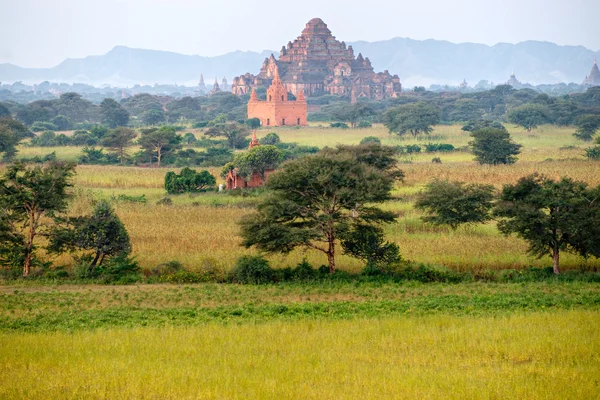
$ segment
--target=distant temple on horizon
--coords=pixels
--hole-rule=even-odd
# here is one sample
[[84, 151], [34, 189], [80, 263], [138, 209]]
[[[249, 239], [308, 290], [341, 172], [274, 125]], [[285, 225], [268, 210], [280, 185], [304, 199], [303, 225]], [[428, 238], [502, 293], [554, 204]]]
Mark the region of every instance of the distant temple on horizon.
[[271, 85], [267, 91], [265, 101], [258, 100], [256, 90], [252, 88], [251, 95], [247, 105], [248, 113], [248, 119], [257, 118], [260, 120], [262, 126], [283, 126], [287, 125], [298, 126], [303, 126], [307, 125], [307, 103], [302, 89], [299, 90], [297, 95], [296, 100], [289, 100], [287, 91], [279, 75], [278, 68], [275, 66], [274, 75]]
[[234, 79], [232, 83], [232, 93], [238, 95], [248, 94], [254, 89], [267, 88], [275, 77], [275, 70], [279, 71], [282, 82], [286, 90], [297, 96], [302, 91], [306, 97], [323, 94], [344, 95], [349, 96], [354, 103], [359, 97], [379, 100], [398, 96], [402, 88], [398, 75], [391, 75], [387, 70], [376, 74], [369, 59], [364, 57], [360, 53], [355, 58], [353, 48], [335, 39], [325, 23], [318, 17], [309, 21], [299, 37], [281, 48], [279, 61], [273, 55], [265, 59], [258, 75], [247, 73]]
[[515, 88], [522, 86], [522, 84], [516, 77], [515, 73], [513, 72], [510, 76], [509, 80], [505, 83]]
[[590, 73], [585, 79], [582, 83], [582, 85], [587, 86], [600, 86], [600, 71], [598, 67], [596, 59], [595, 59]]

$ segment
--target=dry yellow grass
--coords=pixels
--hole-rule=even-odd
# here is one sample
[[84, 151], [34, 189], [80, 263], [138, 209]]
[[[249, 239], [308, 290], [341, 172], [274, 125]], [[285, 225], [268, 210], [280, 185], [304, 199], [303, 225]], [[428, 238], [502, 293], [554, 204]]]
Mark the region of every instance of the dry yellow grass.
[[[530, 133], [508, 125], [515, 140], [524, 146], [518, 162], [512, 165], [484, 166], [476, 164], [469, 152], [431, 153], [402, 157], [406, 179], [393, 192], [403, 200], [386, 203], [383, 208], [399, 213], [398, 222], [385, 228], [389, 239], [399, 244], [402, 254], [407, 258], [419, 262], [441, 264], [455, 269], [506, 268], [523, 268], [530, 265], [543, 266], [549, 264], [547, 259], [537, 260], [524, 254], [528, 245], [517, 238], [501, 236], [492, 224], [475, 228], [461, 229], [455, 232], [426, 225], [419, 220], [421, 214], [412, 209], [413, 197], [433, 178], [492, 184], [499, 190], [503, 184], [516, 182], [520, 177], [536, 172], [555, 178], [566, 176], [595, 185], [600, 185], [600, 163], [587, 160], [581, 155], [584, 145], [572, 136], [572, 129], [544, 126]], [[178, 260], [190, 268], [197, 268], [206, 258], [217, 259], [229, 269], [240, 255], [253, 252], [239, 247], [237, 220], [251, 210], [239, 206], [251, 204], [257, 200], [214, 193], [194, 196], [182, 195], [173, 197], [174, 207], [155, 206], [156, 201], [167, 195], [163, 187], [165, 174], [174, 168], [151, 168], [108, 166], [78, 166], [75, 183], [80, 199], [74, 203], [74, 214], [89, 211], [89, 197], [109, 197], [121, 195], [144, 196], [149, 200], [147, 205], [116, 204], [117, 211], [130, 233], [135, 255], [145, 269], [166, 261]], [[293, 141], [309, 145], [332, 146], [338, 143], [358, 143], [364, 136], [375, 136], [381, 138], [384, 144], [403, 145], [433, 141], [451, 143], [457, 147], [466, 146], [471, 137], [458, 126], [436, 126], [433, 139], [400, 138], [389, 134], [381, 124], [369, 129], [347, 130], [320, 128], [314, 125], [299, 129], [287, 127], [258, 130], [260, 138], [271, 131], [276, 131], [284, 141]], [[313, 265], [326, 264], [322, 254], [312, 251], [305, 252], [298, 250], [287, 256], [271, 256], [273, 266], [282, 267], [298, 264], [305, 256]], [[565, 254], [561, 261], [565, 268], [600, 267], [599, 260], [587, 261]], [[339, 256], [339, 266], [350, 271], [359, 271], [361, 263], [348, 257]], [[54, 149], [24, 148], [22, 154], [46, 153]], [[75, 148], [56, 148], [73, 158]], [[209, 168], [221, 184], [220, 168]], [[437, 156], [443, 160], [442, 164], [431, 164], [431, 158]], [[64, 256], [56, 262], [69, 263], [70, 259]]]
[[395, 398], [444, 399], [592, 399], [598, 397], [598, 379], [600, 371], [600, 316], [597, 311], [558, 311], [494, 317], [457, 317], [444, 315], [339, 321], [322, 320], [222, 326], [116, 329], [67, 333], [0, 333], [0, 397], [6, 399], [66, 399], [77, 398], [100, 399], [369, 399]]

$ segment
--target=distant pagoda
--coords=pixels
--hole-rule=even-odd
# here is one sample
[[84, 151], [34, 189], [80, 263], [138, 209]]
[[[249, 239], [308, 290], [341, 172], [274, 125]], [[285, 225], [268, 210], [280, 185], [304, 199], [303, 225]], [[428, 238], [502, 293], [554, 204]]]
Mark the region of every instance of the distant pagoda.
[[258, 75], [247, 74], [234, 78], [232, 85], [232, 94], [241, 95], [250, 93], [253, 89], [268, 88], [273, 80], [276, 68], [278, 70], [283, 84], [288, 92], [297, 95], [301, 91], [307, 96], [329, 94], [350, 96], [354, 100], [360, 98], [381, 99], [399, 96], [401, 89], [401, 84], [398, 75], [392, 75], [387, 71], [375, 73], [370, 61], [361, 54], [355, 57], [353, 48], [336, 39], [323, 21], [317, 17], [309, 21], [299, 37], [281, 48], [278, 61], [273, 54], [265, 59]]
[[510, 76], [509, 80], [505, 83], [515, 88], [522, 86], [522, 84], [516, 77], [514, 71]]
[[587, 86], [600, 86], [600, 72], [596, 59], [595, 59], [590, 73], [585, 79], [582, 83], [582, 85]]
[[211, 96], [215, 94], [216, 93], [221, 92], [221, 90], [218, 83], [216, 76], [214, 82], [213, 87], [209, 94]]

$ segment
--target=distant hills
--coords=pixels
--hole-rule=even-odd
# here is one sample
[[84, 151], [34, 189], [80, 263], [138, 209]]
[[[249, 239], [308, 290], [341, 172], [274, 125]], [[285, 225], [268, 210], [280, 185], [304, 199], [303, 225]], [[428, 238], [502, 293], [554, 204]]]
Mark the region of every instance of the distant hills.
[[[369, 42], [360, 41], [352, 43], [356, 54], [361, 53], [370, 59], [376, 71], [388, 70], [393, 74], [398, 74], [405, 86], [440, 84], [457, 84], [464, 79], [472, 86], [482, 79], [497, 83], [505, 82], [513, 71], [521, 82], [535, 84], [569, 82], [581, 83], [590, 70], [595, 58], [600, 58], [600, 51], [594, 52], [581, 46], [560, 46], [551, 42], [528, 41], [516, 44], [500, 43], [493, 46], [470, 43], [457, 44], [432, 39], [423, 41], [404, 38], [396, 38], [385, 41]], [[232, 77], [248, 72], [258, 73], [263, 60], [276, 51], [250, 52], [236, 51], [215, 57], [191, 56], [171, 52], [130, 48], [122, 46], [117, 46], [104, 55], [66, 60], [53, 68], [24, 68], [9, 64], [0, 64], [0, 82], [8, 83], [16, 81], [27, 83], [38, 83], [44, 81], [72, 83], [86, 83], [95, 85], [132, 86], [136, 84], [173, 84], [196, 85], [202, 72], [208, 86], [218, 77], [219, 83], [225, 75], [231, 84]]]

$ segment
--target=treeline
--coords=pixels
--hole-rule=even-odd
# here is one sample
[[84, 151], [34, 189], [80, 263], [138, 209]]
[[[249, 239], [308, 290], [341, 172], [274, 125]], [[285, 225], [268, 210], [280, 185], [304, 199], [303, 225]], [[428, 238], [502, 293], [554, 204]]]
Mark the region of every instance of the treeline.
[[600, 115], [600, 87], [589, 88], [585, 92], [555, 97], [529, 89], [516, 90], [509, 85], [500, 85], [491, 90], [472, 93], [447, 92], [439, 93], [428, 91], [424, 89], [406, 93], [401, 96], [378, 102], [366, 99], [361, 99], [351, 106], [348, 98], [332, 96], [323, 96], [320, 102], [320, 111], [309, 114], [309, 121], [336, 122], [346, 122], [357, 128], [363, 122], [383, 122], [386, 111], [403, 105], [414, 104], [426, 104], [435, 110], [437, 123], [448, 124], [483, 119], [504, 122], [511, 122], [510, 114], [524, 110], [536, 110], [538, 124], [555, 124], [561, 126], [574, 125], [582, 115]]

